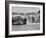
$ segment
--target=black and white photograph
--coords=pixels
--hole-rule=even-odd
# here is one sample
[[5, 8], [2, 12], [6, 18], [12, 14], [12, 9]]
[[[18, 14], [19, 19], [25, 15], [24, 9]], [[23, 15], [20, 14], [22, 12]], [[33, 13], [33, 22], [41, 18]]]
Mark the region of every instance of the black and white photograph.
[[28, 1], [26, 5], [26, 1], [25, 3], [12, 3], [14, 4], [10, 3], [9, 2], [8, 9], [9, 7], [8, 11], [9, 15], [8, 16], [9, 20], [8, 21], [8, 28], [9, 32], [8, 30], [8, 35], [22, 35], [27, 34], [25, 35], [32, 34], [30, 35], [35, 34], [33, 35], [37, 34], [35, 35], [39, 34], [37, 35], [43, 34], [43, 30], [44, 26], [42, 25], [44, 25], [43, 21], [44, 23], [43, 19], [44, 20], [43, 16], [44, 12], [43, 14], [44, 10], [43, 9], [43, 4], [41, 3], [31, 3], [31, 5]]
[[40, 30], [40, 8], [38, 7], [18, 7], [20, 6], [16, 7], [18, 6], [13, 6], [12, 9], [12, 31], [22, 31], [35, 30]]

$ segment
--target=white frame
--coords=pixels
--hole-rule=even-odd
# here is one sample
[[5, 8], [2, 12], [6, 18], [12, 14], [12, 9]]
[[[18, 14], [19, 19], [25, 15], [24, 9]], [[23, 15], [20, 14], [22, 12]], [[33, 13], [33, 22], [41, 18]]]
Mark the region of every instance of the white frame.
[[[39, 33], [43, 33], [43, 6], [41, 5], [28, 5], [16, 4], [9, 4], [9, 35], [15, 35], [26, 34], [34, 34]], [[12, 6], [16, 6], [25, 7], [40, 7], [40, 30], [28, 31], [12, 31], [12, 13], [11, 9], [12, 11]]]

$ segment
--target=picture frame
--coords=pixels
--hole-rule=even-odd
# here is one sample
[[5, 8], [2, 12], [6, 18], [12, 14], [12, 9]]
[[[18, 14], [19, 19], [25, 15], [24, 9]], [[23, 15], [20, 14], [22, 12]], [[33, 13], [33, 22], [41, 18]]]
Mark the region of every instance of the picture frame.
[[[43, 2], [5, 1], [5, 37], [23, 37], [23, 36], [39, 36], [39, 35], [45, 35], [45, 3], [42, 3]], [[18, 12], [19, 11], [19, 12], [23, 12], [24, 14], [20, 13], [20, 15], [22, 14], [23, 15], [25, 14], [24, 18], [26, 16], [26, 13], [27, 15], [30, 14], [30, 12], [32, 12], [33, 8], [35, 11], [34, 12], [36, 12], [36, 10], [35, 9], [39, 10], [40, 9], [40, 13], [41, 15], [40, 15], [40, 22], [33, 22], [31, 21], [31, 23], [35, 24], [35, 23], [39, 24], [39, 23], [42, 23], [39, 26], [37, 26], [37, 28], [36, 28], [36, 26], [30, 26], [34, 28], [36, 28], [36, 31], [35, 30], [34, 31], [30, 31], [29, 29], [25, 31], [25, 29], [24, 30], [22, 29], [23, 28], [26, 27], [26, 25], [22, 25], [22, 28], [21, 29], [22, 29], [22, 31], [19, 28], [20, 28], [20, 26], [18, 27], [19, 24], [17, 26], [15, 26], [16, 24], [15, 25], [13, 24], [13, 20], [12, 21], [14, 14], [16, 15], [18, 15], [18, 13], [12, 13], [12, 12]], [[13, 29], [16, 29], [11, 31], [13, 25]], [[37, 28], [41, 29], [41, 31], [40, 30], [38, 31]], [[17, 27], [19, 30], [17, 30]], [[29, 13], [27, 14], [28, 11]], [[22, 11], [22, 9], [24, 10]], [[11, 12], [11, 10], [13, 11]], [[16, 11], [13, 10], [16, 10]], [[21, 8], [19, 9], [19, 8]], [[11, 15], [13, 15], [11, 16]], [[30, 8], [29, 8], [30, 7]], [[26, 9], [26, 10], [25, 9]], [[30, 9], [30, 10], [29, 9]], [[32, 10], [31, 9], [32, 9]], [[24, 11], [25, 10], [25, 11]], [[28, 10], [29, 10], [29, 11]], [[30, 11], [31, 10], [31, 11]], [[29, 11], [30, 11], [30, 12]], [[34, 13], [33, 13], [34, 14]], [[20, 18], [20, 17], [19, 17]], [[15, 19], [16, 19], [16, 18]], [[14, 20], [15, 21], [15, 20]], [[24, 21], [25, 22], [25, 21]], [[16, 22], [15, 22], [16, 23]], [[25, 23], [24, 24], [25, 24]], [[29, 24], [29, 23], [28, 24]], [[27, 26], [28, 27], [28, 26]], [[15, 27], [16, 27], [16, 28]], [[30, 27], [29, 27], [30, 28]], [[27, 29], [27, 28], [26, 28]]]

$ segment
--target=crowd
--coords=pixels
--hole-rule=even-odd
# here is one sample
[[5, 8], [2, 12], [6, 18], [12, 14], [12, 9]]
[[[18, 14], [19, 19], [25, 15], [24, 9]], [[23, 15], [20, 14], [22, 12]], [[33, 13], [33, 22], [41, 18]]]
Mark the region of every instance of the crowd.
[[27, 17], [28, 22], [31, 23], [40, 23], [40, 11], [36, 12], [38, 13], [34, 13], [28, 16]]
[[27, 16], [23, 18], [20, 16], [12, 17], [12, 24], [19, 25], [30, 23], [40, 23], [40, 11], [36, 12], [38, 13], [32, 13], [32, 14]]

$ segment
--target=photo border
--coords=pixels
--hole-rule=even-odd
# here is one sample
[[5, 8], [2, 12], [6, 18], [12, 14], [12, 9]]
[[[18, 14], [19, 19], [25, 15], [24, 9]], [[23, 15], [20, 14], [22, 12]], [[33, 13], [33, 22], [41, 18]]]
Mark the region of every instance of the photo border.
[[[45, 3], [39, 2], [30, 2], [18, 1], [5, 1], [5, 37], [19, 37], [30, 36], [34, 36], [45, 35]], [[16, 35], [9, 35], [9, 22], [8, 24], [9, 20], [8, 22], [9, 18], [9, 4], [16, 4], [17, 3], [28, 4], [39, 5], [43, 5], [43, 33], [32, 34], [28, 34]]]

